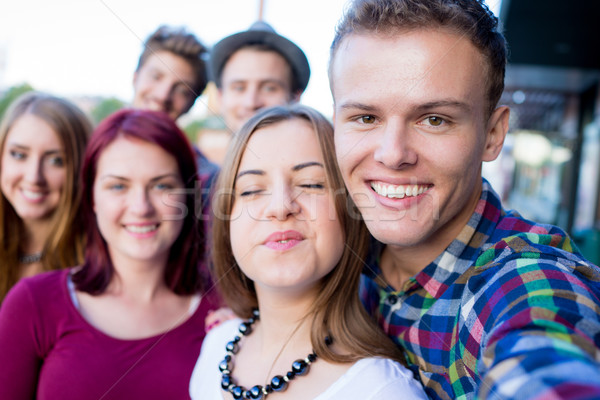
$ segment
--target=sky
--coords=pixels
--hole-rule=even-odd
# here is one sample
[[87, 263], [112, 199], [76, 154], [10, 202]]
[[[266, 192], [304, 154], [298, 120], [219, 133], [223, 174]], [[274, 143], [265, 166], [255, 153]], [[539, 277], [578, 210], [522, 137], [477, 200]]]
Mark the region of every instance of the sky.
[[[70, 98], [86, 96], [116, 97], [127, 103], [133, 97], [132, 76], [145, 39], [161, 24], [186, 27], [206, 45], [210, 47], [224, 37], [246, 29], [258, 18], [261, 0], [53, 0], [6, 0], [0, 15], [0, 90], [23, 83], [30, 83], [35, 89]], [[263, 19], [272, 25], [277, 32], [298, 44], [305, 52], [311, 66], [311, 77], [301, 102], [312, 106], [330, 117], [332, 110], [332, 101], [327, 78], [328, 53], [336, 25], [342, 14], [347, 0], [263, 0]], [[202, 112], [206, 102], [200, 99], [191, 112]], [[490, 7], [497, 13], [495, 4], [501, 0], [489, 0]]]

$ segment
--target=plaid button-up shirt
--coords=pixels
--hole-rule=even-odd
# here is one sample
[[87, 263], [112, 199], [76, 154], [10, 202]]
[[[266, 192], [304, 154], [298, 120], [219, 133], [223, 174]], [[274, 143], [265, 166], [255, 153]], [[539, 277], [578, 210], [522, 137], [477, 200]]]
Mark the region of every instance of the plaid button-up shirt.
[[367, 309], [375, 317], [388, 335], [405, 350], [408, 364], [424, 385], [429, 397], [445, 399], [469, 399], [473, 398], [516, 399], [600, 398], [600, 269], [584, 259], [566, 234], [559, 228], [527, 221], [513, 211], [503, 211], [498, 197], [484, 179], [482, 195], [474, 213], [460, 234], [436, 260], [406, 282], [400, 290], [393, 290], [382, 278], [378, 263], [383, 246], [375, 242], [361, 280], [361, 298]]

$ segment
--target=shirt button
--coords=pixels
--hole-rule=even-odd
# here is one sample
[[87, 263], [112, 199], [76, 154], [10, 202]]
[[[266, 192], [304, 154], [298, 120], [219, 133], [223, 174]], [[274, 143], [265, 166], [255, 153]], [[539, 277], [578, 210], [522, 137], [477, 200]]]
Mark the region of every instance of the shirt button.
[[388, 296], [387, 301], [390, 305], [393, 305], [397, 303], [398, 299], [398, 297], [397, 296], [392, 294]]

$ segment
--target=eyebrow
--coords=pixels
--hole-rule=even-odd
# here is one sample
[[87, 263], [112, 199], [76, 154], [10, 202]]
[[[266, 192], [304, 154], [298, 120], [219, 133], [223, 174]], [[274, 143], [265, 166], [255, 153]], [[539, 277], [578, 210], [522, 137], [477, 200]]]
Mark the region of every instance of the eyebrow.
[[422, 104], [415, 107], [415, 110], [420, 111], [446, 107], [455, 108], [461, 110], [459, 111], [467, 112], [471, 111], [471, 107], [467, 104], [463, 102], [455, 100], [441, 100], [437, 101], [434, 101]]
[[[459, 109], [460, 111], [467, 112], [471, 111], [471, 107], [467, 104], [463, 102], [456, 100], [451, 99], [445, 100], [433, 101], [417, 105], [413, 107], [413, 110], [420, 112], [437, 108], [449, 107]], [[361, 110], [368, 113], [375, 113], [379, 108], [362, 103], [356, 102], [348, 102], [340, 106], [341, 109], [356, 109]]]
[[261, 176], [265, 175], [265, 172], [261, 170], [246, 170], [241, 172], [235, 177], [238, 178], [239, 178], [245, 175], [257, 175]]
[[292, 168], [292, 171], [298, 171], [305, 168], [313, 166], [318, 166], [322, 168], [324, 168], [323, 164], [319, 162], [311, 161], [313, 162], [308, 162], [300, 164], [297, 165]]
[[347, 103], [341, 104], [340, 107], [342, 109], [358, 109], [367, 112], [373, 112], [377, 110], [377, 107], [370, 106], [366, 104], [362, 103], [354, 102], [349, 102]]
[[[262, 78], [257, 80], [259, 86], [267, 84], [275, 84], [279, 86], [285, 87], [286, 86], [286, 82], [282, 80], [273, 78], [268, 78], [262, 79]], [[225, 83], [226, 87], [227, 86], [242, 84], [248, 84], [248, 82], [253, 81], [254, 81], [254, 79], [250, 80], [244, 77], [240, 78], [233, 79]]]
[[[313, 161], [309, 161], [311, 162], [302, 163], [294, 166], [290, 169], [295, 172], [309, 167], [316, 166], [323, 168], [324, 168], [323, 164], [319, 162]], [[248, 175], [253, 175], [262, 176], [266, 175], [266, 172], [262, 170], [258, 170], [254, 169], [252, 170], [248, 170], [242, 171], [236, 176], [236, 180], [243, 176]]]
[[[25, 150], [31, 150], [30, 146], [23, 145], [16, 143], [12, 142], [14, 143], [6, 143], [10, 146], [14, 148]], [[64, 151], [60, 149], [54, 149], [46, 151], [43, 154], [45, 155], [58, 154], [64, 153]]]
[[[170, 174], [166, 174], [155, 177], [150, 179], [150, 182], [153, 182], [163, 180], [161, 179], [172, 177], [176, 179], [180, 179], [179, 175], [175, 173], [168, 173]], [[129, 181], [130, 179], [126, 177], [121, 176], [112, 174], [105, 174], [107, 175], [100, 176], [99, 179], [104, 179], [111, 178], [125, 181]]]

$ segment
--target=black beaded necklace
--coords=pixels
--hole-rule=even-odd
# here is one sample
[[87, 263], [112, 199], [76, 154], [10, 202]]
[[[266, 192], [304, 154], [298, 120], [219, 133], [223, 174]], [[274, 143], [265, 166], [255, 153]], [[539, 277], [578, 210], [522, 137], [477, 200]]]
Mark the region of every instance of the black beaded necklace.
[[37, 252], [39, 253], [35, 253], [24, 255], [19, 256], [19, 262], [22, 264], [29, 264], [41, 261], [43, 254], [42, 252]]
[[[232, 374], [233, 368], [232, 363], [234, 355], [238, 352], [241, 335], [236, 335], [233, 340], [226, 344], [226, 355], [219, 365], [219, 369], [222, 375], [221, 386], [224, 391], [230, 392], [235, 399], [262, 399], [267, 397], [270, 393], [284, 391], [287, 387], [288, 383], [296, 377], [304, 375], [308, 372], [310, 364], [317, 360], [317, 356], [314, 351], [308, 355], [305, 359], [299, 359], [293, 362], [291, 370], [284, 375], [277, 375], [272, 378], [269, 384], [264, 386], [260, 385], [256, 385], [249, 389], [235, 384]], [[259, 318], [259, 311], [255, 309], [251, 318], [246, 321], [241, 323], [238, 329], [239, 333], [243, 336], [249, 335], [252, 331], [252, 326]], [[324, 340], [327, 345], [331, 345], [331, 339], [328, 337]]]

